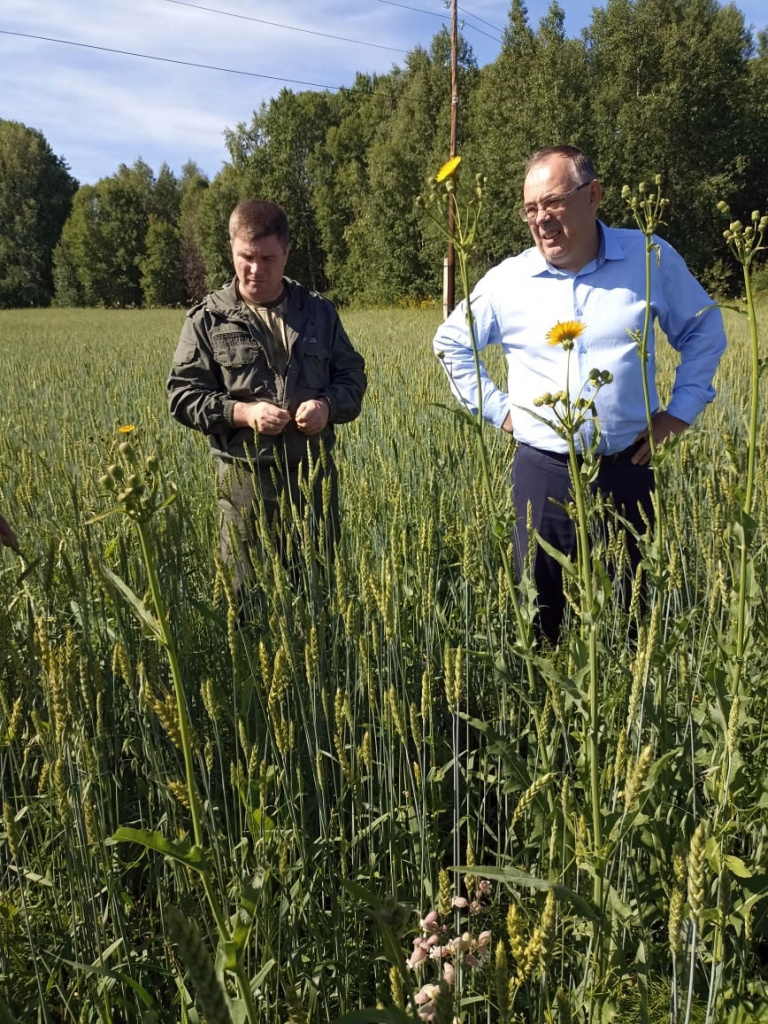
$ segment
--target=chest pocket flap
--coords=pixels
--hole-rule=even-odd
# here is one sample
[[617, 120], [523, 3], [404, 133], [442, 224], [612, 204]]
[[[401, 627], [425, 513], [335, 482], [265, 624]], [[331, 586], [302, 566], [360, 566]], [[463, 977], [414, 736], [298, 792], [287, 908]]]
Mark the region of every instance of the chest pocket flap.
[[239, 326], [225, 325], [220, 327], [212, 329], [210, 333], [210, 341], [213, 357], [222, 367], [235, 368], [251, 365], [263, 359], [263, 352], [260, 346], [245, 329]]

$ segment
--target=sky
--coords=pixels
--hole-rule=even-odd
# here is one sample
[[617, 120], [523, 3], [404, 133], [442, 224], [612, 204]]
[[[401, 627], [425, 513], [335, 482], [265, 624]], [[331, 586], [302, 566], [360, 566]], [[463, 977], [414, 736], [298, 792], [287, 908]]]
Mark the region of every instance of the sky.
[[[294, 91], [351, 86], [357, 72], [384, 73], [403, 63], [406, 53], [419, 45], [426, 48], [442, 26], [449, 27], [448, 0], [194, 0], [1, 0], [0, 5], [0, 116], [40, 130], [80, 184], [91, 184], [142, 157], [157, 174], [164, 161], [177, 175], [190, 159], [211, 179], [228, 159], [224, 131], [250, 121], [254, 111], [285, 87]], [[511, 0], [466, 0], [458, 6], [460, 29], [481, 67], [497, 58]], [[589, 0], [560, 0], [565, 12], [565, 33], [573, 38], [590, 22], [593, 5]], [[737, 0], [747, 24], [758, 30], [768, 26], [768, 6], [764, 0]], [[529, 19], [534, 29], [545, 14], [550, 0], [527, 0]]]

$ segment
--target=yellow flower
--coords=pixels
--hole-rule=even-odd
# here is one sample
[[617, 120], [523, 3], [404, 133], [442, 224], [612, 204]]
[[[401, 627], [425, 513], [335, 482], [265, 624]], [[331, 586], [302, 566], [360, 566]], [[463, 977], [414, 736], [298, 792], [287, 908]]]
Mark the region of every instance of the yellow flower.
[[461, 156], [456, 156], [451, 159], [442, 165], [436, 176], [436, 182], [440, 183], [453, 175], [457, 169], [461, 161]]
[[577, 320], [572, 321], [558, 322], [546, 335], [547, 344], [551, 346], [562, 344], [564, 348], [568, 349], [572, 347], [573, 343], [586, 329], [586, 325], [582, 322]]
[[122, 434], [128, 434], [135, 430], [135, 424], [127, 424], [119, 427], [118, 432]]

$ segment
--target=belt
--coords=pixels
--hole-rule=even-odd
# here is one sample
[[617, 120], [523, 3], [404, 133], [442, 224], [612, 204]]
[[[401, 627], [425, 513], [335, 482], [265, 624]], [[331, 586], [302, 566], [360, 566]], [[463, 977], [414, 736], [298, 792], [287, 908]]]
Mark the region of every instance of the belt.
[[[631, 457], [643, 443], [643, 439], [639, 439], [627, 448], [615, 453], [598, 455], [601, 467], [609, 466]], [[554, 460], [563, 463], [568, 463], [570, 455], [566, 452], [558, 452], [536, 448], [525, 444], [533, 450]], [[583, 456], [577, 454], [577, 460], [580, 465], [583, 461]]]

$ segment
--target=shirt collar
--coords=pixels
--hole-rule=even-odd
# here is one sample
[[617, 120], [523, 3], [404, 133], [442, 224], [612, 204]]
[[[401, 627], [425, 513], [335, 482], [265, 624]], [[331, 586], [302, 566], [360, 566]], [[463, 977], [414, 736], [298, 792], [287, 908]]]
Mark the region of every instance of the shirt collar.
[[599, 248], [597, 257], [582, 268], [577, 274], [559, 269], [550, 264], [541, 254], [535, 246], [528, 250], [531, 267], [531, 277], [546, 274], [557, 277], [576, 277], [600, 268], [608, 260], [620, 260], [625, 256], [619, 233], [606, 225], [598, 219], [597, 223], [600, 236]]

